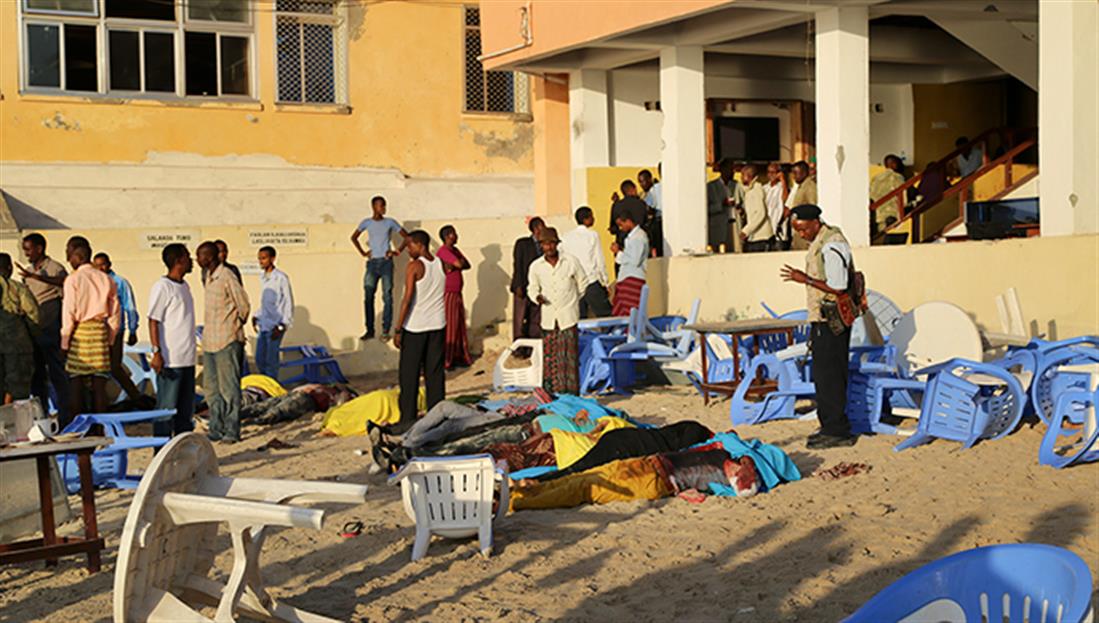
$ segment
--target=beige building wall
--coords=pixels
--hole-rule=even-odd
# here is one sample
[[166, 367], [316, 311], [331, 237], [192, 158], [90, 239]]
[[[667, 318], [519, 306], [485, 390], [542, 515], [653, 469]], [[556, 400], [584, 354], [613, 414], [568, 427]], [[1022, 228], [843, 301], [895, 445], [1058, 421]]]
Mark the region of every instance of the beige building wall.
[[[1084, 334], [1099, 335], [1099, 235], [1081, 235], [1066, 237], [859, 248], [855, 250], [856, 266], [866, 274], [868, 287], [886, 295], [906, 311], [921, 303], [938, 300], [952, 302], [967, 311], [979, 325], [993, 331], [1001, 331], [994, 297], [1011, 287], [1016, 287], [1030, 334], [1060, 339]], [[804, 253], [792, 252], [675, 258], [650, 262], [649, 283], [653, 286], [652, 313], [686, 313], [695, 297], [702, 297], [701, 319], [709, 320], [767, 316], [760, 304], [762, 300], [779, 313], [805, 307], [805, 287], [782, 282], [778, 275], [784, 263], [803, 269]]]

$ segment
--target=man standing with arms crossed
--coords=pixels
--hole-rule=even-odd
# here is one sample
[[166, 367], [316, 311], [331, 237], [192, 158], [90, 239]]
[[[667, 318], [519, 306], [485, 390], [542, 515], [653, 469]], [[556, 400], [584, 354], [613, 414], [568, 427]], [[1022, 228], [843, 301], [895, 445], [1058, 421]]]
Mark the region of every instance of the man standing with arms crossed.
[[[382, 284], [383, 314], [382, 341], [390, 338], [393, 310], [393, 301], [392, 297], [394, 257], [398, 256], [407, 247], [409, 235], [397, 221], [385, 216], [387, 206], [385, 198], [381, 196], [376, 196], [371, 199], [372, 216], [363, 220], [358, 226], [351, 236], [351, 241], [362, 257], [367, 258], [367, 264], [363, 282], [364, 296], [365, 333], [359, 338], [364, 341], [375, 338], [375, 296], [379, 279]], [[400, 233], [402, 242], [396, 251], [392, 250], [390, 241], [392, 233]], [[368, 235], [368, 249], [364, 249], [358, 239], [365, 230]]]
[[240, 442], [241, 362], [245, 339], [243, 330], [251, 311], [247, 295], [234, 275], [219, 261], [217, 246], [208, 240], [199, 246], [197, 253], [200, 266], [207, 270], [208, 277], [205, 289], [204, 327], [203, 332], [204, 387], [209, 408], [209, 438], [213, 441]]

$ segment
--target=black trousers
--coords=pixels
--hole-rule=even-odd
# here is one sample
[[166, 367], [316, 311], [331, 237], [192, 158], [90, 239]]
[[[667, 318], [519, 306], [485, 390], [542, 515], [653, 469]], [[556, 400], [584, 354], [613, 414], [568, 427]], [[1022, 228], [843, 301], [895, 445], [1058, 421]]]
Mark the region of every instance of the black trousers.
[[588, 285], [583, 294], [579, 303], [580, 317], [585, 318], [593, 317], [596, 318], [608, 317], [612, 316], [612, 306], [610, 302], [606, 288], [597, 281]]
[[816, 391], [817, 411], [822, 433], [837, 436], [850, 436], [850, 425], [845, 412], [849, 359], [850, 327], [839, 335], [835, 335], [825, 322], [812, 322], [810, 340], [812, 374]]
[[402, 331], [399, 364], [399, 397], [400, 421], [390, 429], [393, 434], [402, 434], [415, 423], [418, 413], [417, 408], [420, 378], [423, 374], [426, 393], [426, 404], [428, 411], [445, 398], [445, 381], [444, 360], [445, 328], [426, 332]]
[[714, 433], [698, 422], [687, 420], [656, 429], [622, 428], [605, 433], [594, 446], [581, 458], [567, 468], [547, 473], [536, 479], [546, 481], [578, 473], [618, 460], [684, 450], [694, 445], [711, 439]]

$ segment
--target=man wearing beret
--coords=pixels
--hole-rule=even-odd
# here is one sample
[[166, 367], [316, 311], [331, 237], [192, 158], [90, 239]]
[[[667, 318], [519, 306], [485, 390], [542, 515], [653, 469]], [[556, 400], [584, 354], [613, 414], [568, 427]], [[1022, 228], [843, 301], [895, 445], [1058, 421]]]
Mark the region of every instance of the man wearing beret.
[[779, 274], [783, 280], [806, 285], [808, 318], [811, 324], [810, 341], [812, 374], [816, 391], [817, 411], [821, 430], [808, 438], [809, 449], [821, 449], [854, 445], [856, 439], [851, 434], [850, 425], [845, 412], [850, 334], [850, 325], [837, 333], [834, 328], [837, 323], [826, 321], [826, 311], [835, 309], [837, 298], [847, 292], [853, 260], [850, 247], [840, 229], [821, 222], [821, 210], [817, 205], [806, 204], [793, 208], [791, 226], [795, 234], [809, 243], [804, 271], [785, 265]]

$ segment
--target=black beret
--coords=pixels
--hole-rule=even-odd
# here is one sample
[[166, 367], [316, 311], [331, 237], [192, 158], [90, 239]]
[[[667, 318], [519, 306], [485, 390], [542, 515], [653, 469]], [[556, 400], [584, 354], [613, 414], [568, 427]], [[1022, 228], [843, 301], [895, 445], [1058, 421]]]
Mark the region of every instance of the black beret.
[[822, 212], [818, 206], [810, 204], [804, 204], [792, 208], [791, 212], [796, 220], [819, 220]]

